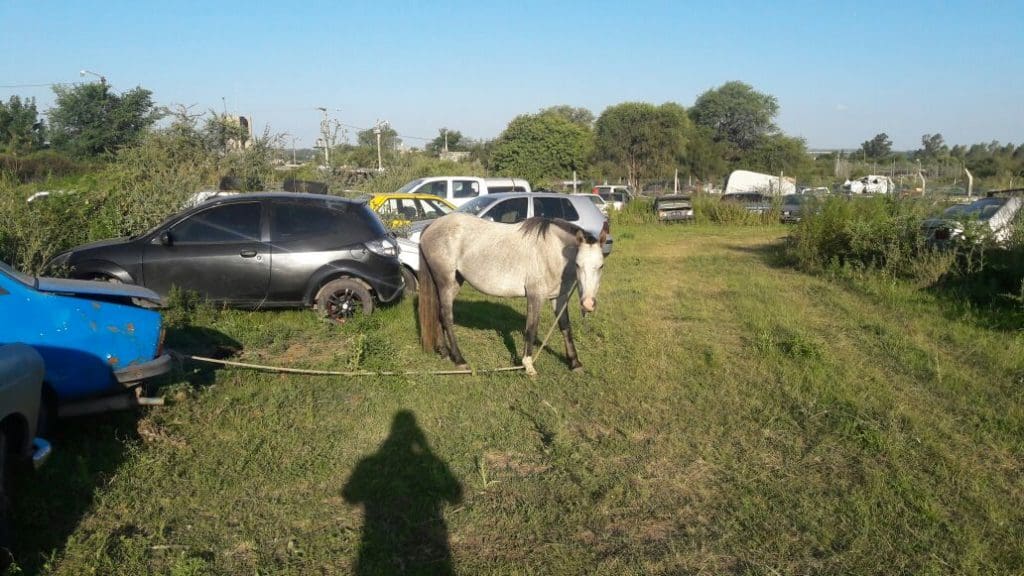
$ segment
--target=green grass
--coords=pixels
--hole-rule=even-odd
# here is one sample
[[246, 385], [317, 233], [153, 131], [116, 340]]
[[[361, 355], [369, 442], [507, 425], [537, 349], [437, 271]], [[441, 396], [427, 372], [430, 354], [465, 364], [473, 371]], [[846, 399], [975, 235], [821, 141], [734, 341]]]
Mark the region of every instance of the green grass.
[[[334, 378], [278, 375], [190, 366], [164, 384], [168, 407], [66, 423], [50, 465], [16, 486], [15, 525], [21, 537], [20, 568], [27, 574], [349, 574], [362, 554], [361, 573], [439, 573], [448, 560], [460, 574], [566, 574], [1021, 573], [1024, 562], [1024, 333], [987, 326], [983, 316], [886, 278], [834, 281], [784, 268], [779, 246], [784, 227], [618, 225], [616, 252], [605, 266], [597, 314], [582, 321], [572, 309], [584, 375], [567, 371], [558, 334], [537, 361], [537, 379], [518, 374], [468, 377]], [[176, 311], [169, 342], [181, 351], [232, 356], [244, 361], [330, 369], [447, 368], [450, 363], [419, 351], [413, 303], [406, 301], [342, 328], [321, 322], [310, 312]], [[509, 365], [521, 351], [524, 301], [489, 299], [465, 289], [455, 309], [461, 348], [477, 368]], [[553, 312], [545, 309], [540, 333], [549, 327]]]

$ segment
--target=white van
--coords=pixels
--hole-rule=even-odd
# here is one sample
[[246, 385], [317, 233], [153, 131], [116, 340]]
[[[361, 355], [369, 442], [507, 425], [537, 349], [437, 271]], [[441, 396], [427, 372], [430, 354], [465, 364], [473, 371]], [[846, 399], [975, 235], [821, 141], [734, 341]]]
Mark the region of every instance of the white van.
[[397, 193], [413, 193], [430, 194], [447, 200], [454, 205], [458, 206], [472, 199], [484, 194], [504, 192], [532, 192], [530, 185], [525, 179], [513, 178], [483, 178], [471, 176], [438, 176], [420, 178], [412, 181], [401, 187]]

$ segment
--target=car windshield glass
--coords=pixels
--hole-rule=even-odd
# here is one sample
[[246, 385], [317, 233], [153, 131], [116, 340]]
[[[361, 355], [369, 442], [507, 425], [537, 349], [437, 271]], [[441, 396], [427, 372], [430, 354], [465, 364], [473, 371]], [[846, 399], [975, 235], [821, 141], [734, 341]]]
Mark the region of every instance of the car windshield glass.
[[981, 220], [988, 220], [1006, 203], [1007, 199], [1003, 198], [985, 198], [963, 207], [959, 213], [964, 216]]
[[799, 205], [805, 202], [805, 198], [803, 196], [795, 195], [790, 195], [783, 198], [783, 204], [788, 205]]
[[400, 193], [406, 193], [410, 192], [420, 186], [424, 181], [424, 179], [417, 179], [408, 183], [400, 188], [397, 192]]
[[476, 216], [497, 200], [492, 196], [480, 196], [464, 204], [457, 209], [458, 212], [467, 213]]
[[453, 210], [446, 204], [439, 201], [428, 199], [423, 199], [418, 201], [421, 203], [422, 215], [421, 219], [431, 219], [445, 215], [451, 212]]
[[0, 262], [0, 273], [3, 273], [9, 276], [27, 286], [31, 287], [35, 287], [35, 279], [32, 277], [22, 273], [16, 270], [5, 263]]

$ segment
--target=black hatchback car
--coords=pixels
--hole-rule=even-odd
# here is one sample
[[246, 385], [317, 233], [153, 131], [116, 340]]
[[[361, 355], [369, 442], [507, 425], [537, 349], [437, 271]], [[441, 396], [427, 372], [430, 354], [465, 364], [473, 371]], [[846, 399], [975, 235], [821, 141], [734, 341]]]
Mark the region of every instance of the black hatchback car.
[[82, 245], [57, 255], [47, 266], [53, 272], [65, 271], [73, 278], [108, 280], [143, 285], [166, 298], [173, 287], [196, 292], [214, 302], [233, 306], [254, 308], [315, 306], [322, 315], [340, 322], [358, 312], [371, 313], [376, 302], [389, 302], [401, 296], [404, 285], [397, 256], [398, 246], [374, 212], [363, 203], [325, 195], [288, 193], [258, 193], [216, 198], [176, 214], [143, 235]]

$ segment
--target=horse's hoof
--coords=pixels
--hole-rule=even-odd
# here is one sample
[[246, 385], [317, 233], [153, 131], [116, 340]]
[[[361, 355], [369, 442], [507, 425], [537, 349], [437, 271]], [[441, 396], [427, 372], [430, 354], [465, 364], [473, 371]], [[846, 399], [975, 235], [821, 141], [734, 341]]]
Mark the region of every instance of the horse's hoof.
[[526, 374], [532, 377], [538, 374], [534, 366], [532, 358], [529, 356], [524, 356], [522, 360], [522, 364], [525, 370]]
[[584, 368], [582, 364], [577, 364], [579, 365], [573, 366], [571, 368], [572, 372], [579, 374], [581, 374], [584, 372]]

